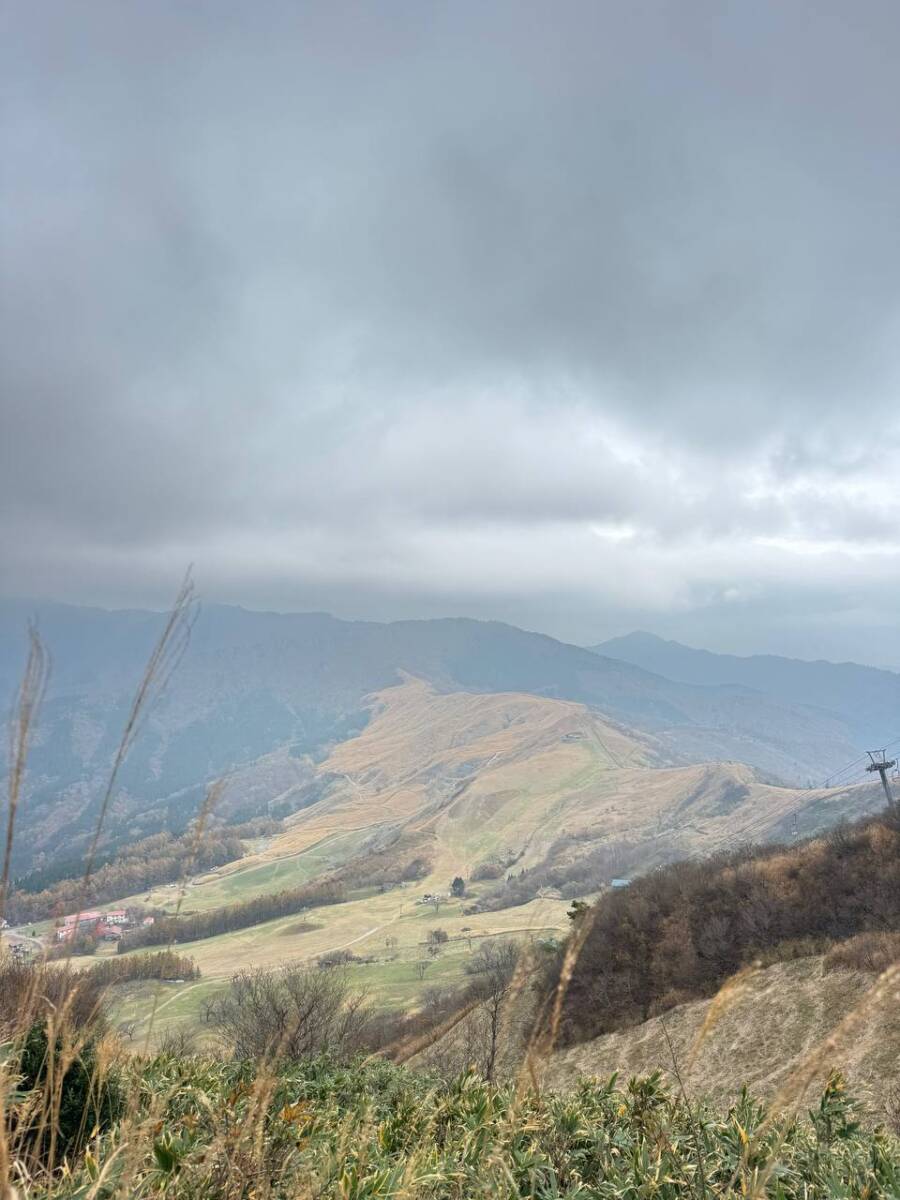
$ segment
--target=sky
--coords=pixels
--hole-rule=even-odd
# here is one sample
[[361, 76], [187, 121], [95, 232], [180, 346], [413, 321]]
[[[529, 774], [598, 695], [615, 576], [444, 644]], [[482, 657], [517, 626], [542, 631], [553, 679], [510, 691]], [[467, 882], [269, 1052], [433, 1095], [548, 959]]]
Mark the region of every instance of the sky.
[[900, 144], [900, 8], [895, 0], [589, 0], [383, 0], [379, 3], [186, 0], [0, 2], [0, 384], [0, 592], [111, 606], [164, 606], [189, 562], [205, 600], [378, 619], [456, 614], [501, 619], [584, 644], [639, 627], [721, 651], [782, 653], [900, 665]]

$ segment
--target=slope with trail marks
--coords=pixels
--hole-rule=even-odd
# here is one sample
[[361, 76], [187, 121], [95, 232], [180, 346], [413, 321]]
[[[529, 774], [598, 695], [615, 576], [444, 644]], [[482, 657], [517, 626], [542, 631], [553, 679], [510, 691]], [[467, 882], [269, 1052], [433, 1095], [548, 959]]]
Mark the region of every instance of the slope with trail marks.
[[[183, 910], [206, 909], [297, 884], [338, 868], [352, 897], [347, 902], [305, 911], [300, 932], [296, 914], [179, 947], [194, 957], [206, 981], [224, 981], [236, 968], [312, 960], [329, 951], [346, 948], [375, 960], [373, 966], [355, 968], [386, 994], [409, 1001], [435, 978], [462, 977], [467, 948], [484, 936], [566, 933], [568, 901], [549, 894], [492, 913], [464, 911], [487, 885], [470, 883], [467, 898], [421, 904], [425, 892], [446, 895], [451, 881], [489, 859], [510, 864], [515, 872], [544, 864], [550, 855], [573, 861], [593, 848], [629, 843], [636, 871], [667, 858], [710, 852], [743, 840], [759, 840], [785, 831], [797, 812], [804, 833], [839, 805], [851, 815], [880, 806], [866, 790], [850, 793], [777, 788], [760, 782], [753, 770], [735, 762], [674, 766], [651, 736], [631, 732], [578, 704], [526, 694], [441, 693], [419, 679], [409, 679], [372, 697], [373, 716], [361, 734], [335, 746], [316, 768], [317, 798], [287, 819], [286, 828], [247, 857], [193, 882], [183, 900]], [[388, 851], [410, 845], [428, 861], [427, 875], [414, 885], [386, 890], [355, 887], [353, 871], [365, 872], [367, 853]], [[414, 982], [413, 966], [424, 957], [428, 929], [445, 928], [454, 949]], [[174, 908], [178, 889], [155, 889], [152, 902]]]
[[[773, 965], [749, 975], [744, 983], [725, 994], [712, 1015], [710, 999], [686, 1003], [635, 1027], [620, 1030], [552, 1054], [545, 1067], [547, 1084], [559, 1088], [571, 1087], [582, 1077], [608, 1077], [615, 1071], [627, 1076], [661, 1070], [676, 1088], [681, 1080], [689, 1093], [728, 1103], [746, 1086], [756, 1095], [771, 1099], [809, 1072], [806, 1097], [817, 1096], [831, 1069], [839, 1069], [872, 1120], [884, 1120], [885, 1081], [894, 1079], [900, 1056], [900, 1020], [898, 1016], [898, 984], [880, 988], [874, 975], [851, 970], [827, 971], [823, 955]], [[817, 1063], [816, 1050], [829, 1039], [828, 1053]]]

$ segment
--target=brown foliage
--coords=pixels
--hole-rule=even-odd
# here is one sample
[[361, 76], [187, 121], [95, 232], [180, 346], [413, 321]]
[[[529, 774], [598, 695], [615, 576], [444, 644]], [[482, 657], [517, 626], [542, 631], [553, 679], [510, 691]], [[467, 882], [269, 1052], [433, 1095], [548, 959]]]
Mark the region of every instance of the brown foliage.
[[246, 970], [233, 976], [227, 995], [212, 1008], [211, 1019], [228, 1047], [237, 1058], [266, 1059], [302, 1059], [326, 1052], [338, 1057], [350, 1056], [360, 1048], [367, 1016], [364, 996], [351, 991], [342, 973], [322, 970], [290, 963], [278, 971]]
[[824, 961], [824, 970], [829, 971], [852, 970], [876, 974], [880, 974], [900, 958], [900, 932], [867, 932], [848, 939], [833, 947], [826, 955]]
[[8, 958], [0, 961], [0, 1041], [21, 1033], [36, 1024], [43, 1023], [52, 1015], [57, 1024], [64, 1019], [75, 1029], [93, 1027], [100, 1028], [104, 1022], [102, 1005], [104, 985], [91, 971], [81, 973], [48, 965], [27, 965]]
[[[594, 908], [591, 926], [572, 978], [565, 1005], [563, 1027], [565, 1039], [577, 1042], [644, 1019], [674, 1002], [711, 995], [741, 967], [756, 958], [793, 957], [805, 947], [809, 953], [858, 934], [881, 934], [900, 928], [900, 830], [889, 815], [832, 832], [828, 836], [788, 850], [780, 847], [744, 851], [703, 861], [677, 863], [640, 878], [628, 888], [603, 896]], [[881, 961], [889, 942], [863, 941], [858, 955]]]
[[157, 834], [135, 843], [112, 861], [99, 867], [86, 882], [82, 877], [62, 880], [40, 891], [31, 893], [20, 888], [11, 892], [8, 902], [8, 917], [14, 925], [74, 911], [138, 893], [156, 885], [180, 880], [187, 874], [201, 873], [243, 856], [243, 844], [232, 829], [213, 830], [206, 830], [202, 839], [198, 839], [194, 831], [176, 837], [168, 833]]

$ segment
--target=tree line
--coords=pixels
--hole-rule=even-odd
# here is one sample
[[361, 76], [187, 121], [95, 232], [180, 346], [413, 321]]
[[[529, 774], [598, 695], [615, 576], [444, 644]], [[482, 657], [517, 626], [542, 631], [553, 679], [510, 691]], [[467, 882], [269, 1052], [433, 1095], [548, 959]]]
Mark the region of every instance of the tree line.
[[859, 934], [900, 930], [900, 818], [886, 813], [794, 847], [751, 848], [701, 861], [688, 861], [666, 866], [637, 879], [628, 888], [603, 895], [594, 907], [582, 906], [572, 914], [576, 922], [590, 923], [566, 995], [563, 1031], [568, 1042], [582, 1041], [647, 1018], [684, 1001], [713, 995], [725, 980], [757, 957], [769, 962], [827, 950], [829, 946]]
[[12, 891], [8, 897], [6, 916], [13, 925], [55, 917], [138, 893], [157, 885], [176, 881], [188, 875], [207, 871], [242, 857], [244, 849], [240, 836], [231, 828], [208, 830], [199, 841], [193, 831], [177, 836], [167, 833], [159, 833], [138, 841], [111, 861], [99, 867], [85, 883], [82, 875], [62, 880], [38, 892], [27, 892], [20, 888]]
[[491, 912], [527, 904], [545, 888], [557, 889], [563, 899], [574, 899], [601, 888], [616, 876], [627, 875], [636, 868], [647, 865], [648, 851], [646, 842], [632, 842], [624, 839], [613, 843], [597, 845], [581, 853], [583, 838], [573, 834], [564, 834], [551, 845], [546, 857], [532, 867], [510, 872], [498, 863], [481, 864], [472, 874], [472, 881], [497, 878], [503, 879], [496, 887], [487, 890], [472, 904], [472, 911]]
[[342, 883], [331, 880], [325, 880], [248, 899], [237, 903], [209, 910], [177, 917], [160, 917], [151, 925], [138, 928], [127, 933], [119, 940], [117, 949], [120, 954], [145, 946], [192, 942], [249, 927], [280, 917], [291, 915], [313, 907], [340, 903], [346, 899], [346, 889]]

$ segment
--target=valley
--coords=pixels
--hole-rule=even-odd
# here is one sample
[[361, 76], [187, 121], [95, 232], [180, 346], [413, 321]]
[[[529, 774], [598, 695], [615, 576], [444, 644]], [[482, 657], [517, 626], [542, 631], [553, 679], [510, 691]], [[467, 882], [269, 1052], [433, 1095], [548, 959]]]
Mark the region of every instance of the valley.
[[[348, 888], [347, 900], [179, 946], [202, 970], [202, 984], [165, 985], [165, 1008], [158, 1004], [153, 1020], [156, 1037], [177, 1025], [196, 1027], [201, 1004], [239, 968], [274, 967], [286, 961], [314, 962], [323, 955], [345, 950], [366, 961], [349, 963], [350, 977], [384, 1007], [415, 1007], [426, 988], [462, 982], [471, 950], [487, 938], [562, 939], [568, 932], [567, 912], [572, 898], [589, 899], [618, 875], [638, 874], [673, 859], [701, 856], [802, 830], [805, 835], [880, 807], [877, 786], [825, 790], [780, 788], [760, 781], [753, 769], [737, 763], [672, 765], [654, 736], [628, 730], [579, 704], [523, 694], [440, 692], [423, 680], [411, 677], [370, 697], [371, 716], [361, 734], [337, 744], [314, 768], [317, 799], [288, 816], [280, 833], [251, 842], [244, 857], [188, 881], [160, 886], [120, 902], [185, 914], [203, 912], [325, 877], [340, 877]], [[417, 879], [384, 889], [365, 883], [365, 872], [375, 860], [422, 862]], [[131, 987], [121, 1020], [147, 1020], [160, 987], [147, 983]], [[567, 887], [536, 886], [534, 895], [505, 895], [507, 875], [519, 886], [532, 875], [551, 869], [573, 880]], [[443, 929], [449, 938], [437, 957], [428, 955], [427, 932]], [[458, 875], [467, 882], [464, 898], [448, 896], [450, 881]], [[578, 870], [581, 863], [593, 863], [589, 884]], [[477, 879], [486, 866], [495, 878]], [[280, 798], [291, 804], [290, 788]]]

